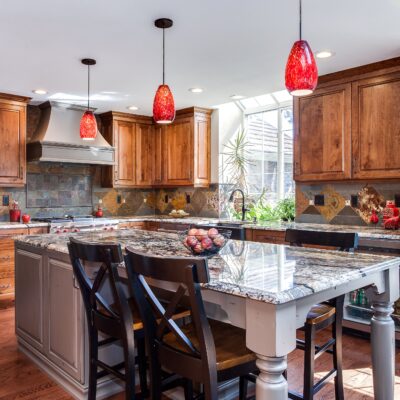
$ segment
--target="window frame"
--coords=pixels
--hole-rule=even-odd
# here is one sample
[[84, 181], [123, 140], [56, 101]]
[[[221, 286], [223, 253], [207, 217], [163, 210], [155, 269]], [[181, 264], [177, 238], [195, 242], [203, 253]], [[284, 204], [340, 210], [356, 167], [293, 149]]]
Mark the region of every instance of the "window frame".
[[[243, 125], [246, 131], [248, 128], [248, 115], [260, 114], [266, 112], [273, 111], [277, 111], [278, 115], [278, 125], [277, 158], [277, 189], [276, 194], [277, 202], [287, 197], [285, 193], [285, 166], [284, 143], [284, 132], [288, 130], [282, 130], [282, 111], [286, 109], [291, 108], [293, 113], [293, 101], [288, 101], [280, 103], [276, 101], [276, 105], [272, 105], [247, 109], [243, 110]], [[264, 176], [264, 163], [265, 161], [263, 157], [263, 165], [262, 176]], [[262, 182], [265, 180], [262, 178]]]

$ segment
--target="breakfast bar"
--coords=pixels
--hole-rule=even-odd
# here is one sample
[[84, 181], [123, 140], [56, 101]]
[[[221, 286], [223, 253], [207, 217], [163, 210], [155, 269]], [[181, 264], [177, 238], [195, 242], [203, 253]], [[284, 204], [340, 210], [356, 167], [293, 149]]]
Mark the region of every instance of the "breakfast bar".
[[[394, 393], [394, 323], [390, 316], [393, 302], [399, 297], [399, 257], [343, 252], [230, 240], [219, 254], [208, 260], [210, 280], [203, 288], [203, 296], [209, 317], [246, 329], [246, 346], [257, 355], [257, 365], [260, 371], [256, 386], [256, 399], [261, 400], [282, 400], [288, 398], [288, 384], [282, 374], [287, 369], [287, 355], [296, 348], [296, 329], [303, 327], [308, 311], [316, 303], [328, 300], [362, 287], [368, 287], [367, 294], [371, 302], [374, 313], [371, 324], [372, 358], [374, 377], [375, 398], [379, 400], [393, 399]], [[16, 241], [16, 330], [20, 349], [77, 398], [85, 398], [88, 384], [87, 368], [88, 356], [83, 306], [68, 257], [67, 244], [70, 236], [92, 243], [120, 243], [123, 249], [128, 245], [141, 252], [164, 256], [190, 256], [180, 236], [173, 233], [132, 230], [121, 230], [112, 232], [90, 232], [70, 234], [21, 236]], [[99, 387], [99, 395], [103, 398], [123, 389], [114, 382], [103, 380]], [[115, 357], [111, 348], [108, 357]]]

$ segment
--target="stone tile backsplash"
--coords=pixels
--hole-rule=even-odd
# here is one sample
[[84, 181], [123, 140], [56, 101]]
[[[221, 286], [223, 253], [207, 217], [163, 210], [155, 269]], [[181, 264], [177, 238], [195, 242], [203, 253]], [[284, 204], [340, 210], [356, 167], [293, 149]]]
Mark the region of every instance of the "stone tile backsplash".
[[185, 188], [152, 190], [132, 189], [118, 189], [102, 188], [100, 182], [101, 168], [96, 166], [53, 163], [29, 163], [27, 169], [27, 185], [23, 188], [0, 188], [0, 220], [7, 221], [9, 217], [8, 207], [1, 206], [1, 196], [6, 195], [19, 202], [21, 209], [33, 216], [62, 216], [66, 214], [83, 215], [92, 214], [99, 204], [99, 200], [102, 200], [102, 207], [106, 216], [140, 215], [162, 215], [167, 214], [174, 209], [182, 209], [194, 216], [215, 217], [219, 216], [219, 196], [218, 185], [212, 185], [208, 188]]
[[[296, 189], [296, 220], [300, 222], [308, 222], [353, 225], [368, 225], [373, 211], [381, 212], [385, 206], [387, 200], [395, 200], [395, 196], [400, 194], [400, 181], [374, 182], [361, 182], [340, 182], [325, 184], [297, 184]], [[324, 206], [310, 205], [310, 200], [314, 200], [314, 195], [324, 194]], [[357, 208], [350, 205], [351, 196], [357, 196]]]

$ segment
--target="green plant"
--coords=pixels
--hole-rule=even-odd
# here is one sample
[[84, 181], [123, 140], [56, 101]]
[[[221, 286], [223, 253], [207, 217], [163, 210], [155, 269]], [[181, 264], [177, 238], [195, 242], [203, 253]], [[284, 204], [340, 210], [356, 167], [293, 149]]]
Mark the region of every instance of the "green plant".
[[286, 198], [284, 199], [279, 201], [276, 206], [275, 209], [281, 220], [288, 221], [294, 220], [295, 216], [295, 199], [293, 198]]
[[230, 183], [238, 187], [247, 192], [247, 181], [246, 183], [247, 167], [252, 164], [249, 159], [250, 153], [248, 149], [251, 146], [246, 138], [246, 130], [240, 130], [235, 138], [234, 138], [224, 145], [225, 149], [223, 153], [226, 157], [222, 166], [222, 171], [224, 175], [227, 174], [230, 178]]

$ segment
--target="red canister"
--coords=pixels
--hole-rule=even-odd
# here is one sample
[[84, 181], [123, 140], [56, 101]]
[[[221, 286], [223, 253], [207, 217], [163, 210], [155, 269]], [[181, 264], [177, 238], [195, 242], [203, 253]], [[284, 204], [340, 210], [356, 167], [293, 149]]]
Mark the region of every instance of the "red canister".
[[10, 222], [20, 222], [21, 214], [21, 210], [17, 209], [10, 209], [9, 212], [10, 218]]

